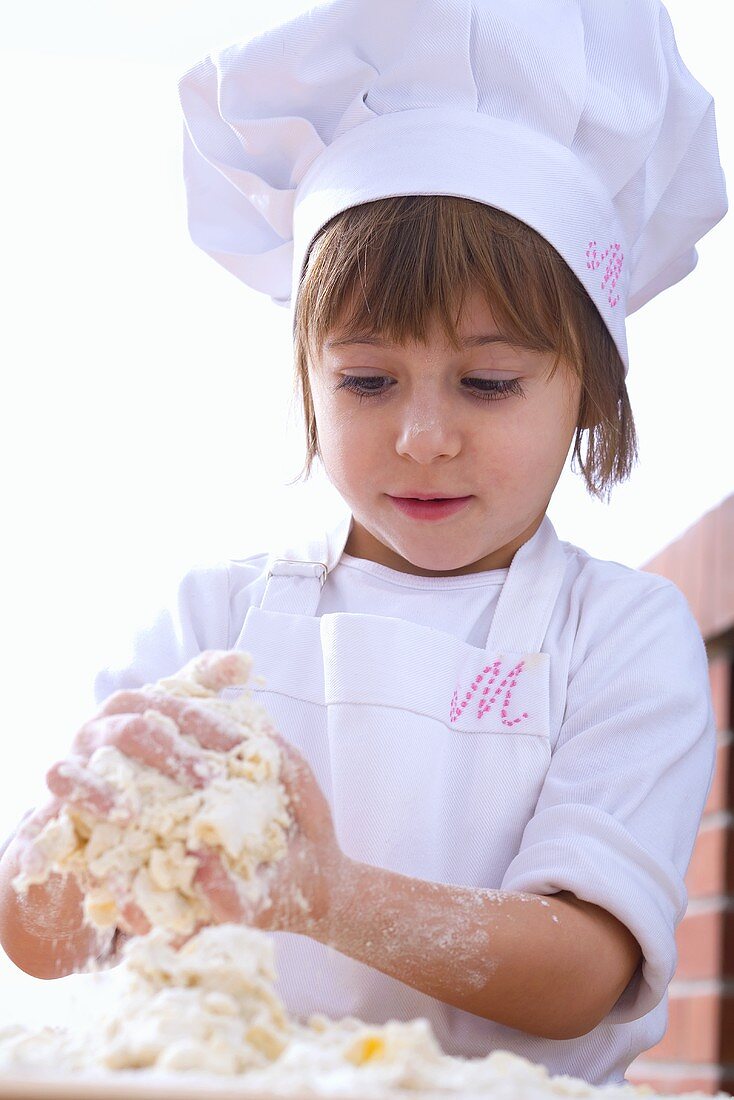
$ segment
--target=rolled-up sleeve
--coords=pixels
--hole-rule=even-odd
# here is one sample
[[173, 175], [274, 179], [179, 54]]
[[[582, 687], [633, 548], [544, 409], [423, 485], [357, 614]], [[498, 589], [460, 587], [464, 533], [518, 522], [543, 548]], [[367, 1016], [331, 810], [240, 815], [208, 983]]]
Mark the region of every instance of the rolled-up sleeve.
[[151, 617], [151, 621], [137, 629], [122, 660], [109, 663], [100, 668], [93, 680], [94, 701], [99, 705], [116, 690], [137, 688], [174, 673], [204, 649], [229, 649], [229, 567], [226, 560], [206, 565], [196, 565], [176, 580], [172, 597], [163, 603]]
[[715, 768], [716, 738], [705, 647], [697, 625], [680, 590], [657, 577], [632, 599], [614, 591], [597, 612], [599, 622], [586, 623], [569, 679], [564, 719], [534, 814], [525, 829], [519, 851], [504, 875], [502, 889], [541, 894], [567, 891], [608, 911], [630, 929], [640, 945], [644, 961], [607, 1018], [608, 1023], [626, 1023], [647, 1014], [662, 999], [676, 967], [675, 929], [686, 909], [687, 895], [684, 880]]

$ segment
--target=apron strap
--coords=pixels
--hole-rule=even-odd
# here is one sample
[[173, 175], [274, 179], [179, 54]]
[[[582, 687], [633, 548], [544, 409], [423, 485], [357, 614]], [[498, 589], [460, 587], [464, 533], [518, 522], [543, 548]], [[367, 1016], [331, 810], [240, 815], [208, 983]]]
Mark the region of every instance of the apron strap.
[[[565, 555], [552, 523], [546, 515], [536, 533], [516, 552], [501, 591], [487, 639], [486, 650], [488, 654], [508, 652], [519, 653], [535, 653], [541, 651], [552, 612], [562, 584], [566, 566]], [[351, 530], [352, 513], [348, 510], [331, 529], [298, 546], [291, 546], [269, 557], [267, 582], [261, 605], [263, 610], [303, 615], [316, 615], [322, 587], [328, 574], [338, 563]]]
[[298, 546], [289, 546], [281, 552], [270, 555], [268, 562], [268, 576], [261, 606], [263, 610], [311, 616], [316, 614], [322, 588], [328, 574], [338, 563], [351, 530], [352, 514], [348, 510], [335, 526]]
[[546, 514], [536, 532], [515, 554], [500, 593], [488, 636], [486, 650], [489, 655], [504, 652], [523, 653], [536, 653], [541, 651], [550, 620], [564, 577], [566, 565], [565, 555], [552, 523]]

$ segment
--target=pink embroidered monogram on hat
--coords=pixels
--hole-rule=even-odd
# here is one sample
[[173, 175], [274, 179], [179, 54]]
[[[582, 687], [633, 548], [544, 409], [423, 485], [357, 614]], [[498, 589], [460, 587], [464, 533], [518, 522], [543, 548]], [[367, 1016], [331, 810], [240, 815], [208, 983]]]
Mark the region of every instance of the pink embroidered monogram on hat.
[[491, 687], [501, 674], [502, 660], [497, 658], [491, 665], [487, 665], [476, 676], [461, 702], [458, 702], [458, 688], [453, 691], [450, 707], [450, 722], [454, 722], [461, 716], [487, 675], [491, 674], [479, 696], [476, 718], [480, 719], [486, 714], [490, 712], [500, 696], [504, 693], [500, 714], [502, 724], [509, 727], [516, 725], [529, 718], [529, 714], [525, 712], [515, 717], [509, 717], [508, 709], [513, 693], [526, 662], [522, 660], [512, 667], [487, 699]]
[[614, 308], [620, 300], [620, 293], [614, 295], [614, 291], [620, 277], [624, 260], [624, 256], [618, 243], [611, 244], [601, 255], [597, 250], [597, 241], [590, 241], [586, 251], [587, 261], [587, 267], [591, 270], [597, 270], [603, 262], [607, 260], [604, 276], [601, 282], [601, 290], [609, 289], [607, 295], [610, 307]]

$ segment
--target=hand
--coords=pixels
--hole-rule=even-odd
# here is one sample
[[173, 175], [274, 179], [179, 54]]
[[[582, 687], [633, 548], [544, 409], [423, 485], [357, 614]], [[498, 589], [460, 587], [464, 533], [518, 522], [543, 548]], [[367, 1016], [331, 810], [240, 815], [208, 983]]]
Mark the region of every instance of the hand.
[[193, 879], [207, 898], [216, 923], [234, 922], [243, 923], [266, 930], [298, 932], [319, 939], [328, 939], [332, 907], [347, 861], [337, 842], [329, 806], [308, 764], [298, 752], [276, 732], [271, 731], [282, 752], [281, 779], [288, 795], [294, 824], [286, 856], [261, 872], [266, 888], [266, 898], [257, 905], [243, 897], [217, 854], [211, 850], [197, 852], [201, 867]]
[[[137, 690], [116, 692], [107, 699], [96, 715], [79, 729], [72, 743], [70, 754], [49, 769], [45, 780], [54, 798], [24, 820], [16, 836], [20, 851], [19, 868], [31, 874], [38, 870], [38, 858], [30, 844], [42, 828], [66, 806], [94, 817], [122, 822], [130, 820], [130, 811], [113, 788], [88, 769], [89, 758], [98, 747], [108, 745], [190, 787], [203, 787], [209, 780], [209, 769], [202, 753], [179, 735], [166, 719], [173, 719], [181, 732], [189, 735], [204, 748], [227, 750], [239, 742], [243, 736], [240, 727], [225, 714], [215, 712], [197, 698], [174, 696], [152, 686]], [[232, 682], [237, 672], [237, 663], [229, 655], [214, 652], [208, 662], [204, 653], [203, 676], [200, 669], [199, 682], [216, 691]], [[120, 899], [123, 932], [138, 934], [148, 932], [150, 925], [142, 912], [130, 899]]]

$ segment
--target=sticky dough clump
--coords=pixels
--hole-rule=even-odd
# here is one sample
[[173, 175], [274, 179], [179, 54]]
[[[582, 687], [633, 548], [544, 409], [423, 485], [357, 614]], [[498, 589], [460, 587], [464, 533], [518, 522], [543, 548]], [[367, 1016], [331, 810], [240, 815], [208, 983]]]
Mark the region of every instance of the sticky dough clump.
[[[115, 790], [130, 819], [113, 814], [107, 820], [67, 803], [33, 840], [26, 868], [12, 882], [20, 893], [31, 884], [45, 882], [52, 872], [76, 875], [84, 895], [85, 920], [99, 929], [113, 928], [120, 922], [122, 905], [131, 898], [153, 926], [186, 936], [213, 918], [207, 903], [192, 881], [199, 864], [192, 852], [208, 847], [217, 851], [245, 899], [260, 901], [265, 889], [257, 870], [284, 857], [292, 821], [285, 789], [280, 781], [281, 753], [265, 711], [254, 702], [245, 685], [250, 677], [251, 657], [248, 653], [205, 650], [172, 677], [163, 679], [145, 688], [189, 699], [219, 715], [242, 739], [229, 751], [203, 749], [193, 738], [181, 733], [175, 721], [152, 708], [145, 715], [199, 749], [210, 781], [200, 788], [174, 779], [108, 745], [97, 748], [88, 760], [88, 770]], [[219, 689], [237, 685], [235, 697], [224, 698]], [[220, 672], [226, 661], [226, 682]]]
[[132, 938], [123, 947], [123, 962], [115, 969], [95, 974], [101, 1008], [76, 1030], [57, 1028], [30, 1030], [15, 1026], [0, 1032], [0, 1069], [55, 1068], [74, 1073], [87, 1069], [197, 1071], [229, 1076], [268, 1065], [284, 1051], [294, 1030], [274, 990], [273, 945], [263, 933], [236, 924], [206, 927], [176, 950], [171, 942], [171, 933], [155, 928], [145, 936]]
[[[509, 1052], [495, 1051], [482, 1058], [464, 1059], [443, 1054], [427, 1019], [368, 1024], [350, 1016], [337, 1022], [315, 1015], [304, 1024], [288, 1017], [272, 986], [274, 943], [265, 932], [229, 923], [203, 929], [176, 951], [170, 943], [170, 934], [157, 929], [124, 945], [121, 965], [92, 976], [99, 984], [96, 1000], [102, 1008], [76, 1029], [48, 1028], [32, 1031], [16, 1026], [0, 1029], [0, 1073], [32, 1075], [70, 1075], [84, 1097], [101, 1084], [124, 1082], [131, 1089], [166, 1080], [166, 1093], [217, 1097], [221, 1088], [243, 1097], [387, 1098], [446, 1095], [503, 1100], [518, 1097], [529, 1100], [576, 1097], [594, 1100], [629, 1100], [633, 1096], [654, 1095], [650, 1088], [624, 1085], [599, 1088], [567, 1076], [552, 1077], [545, 1068]], [[705, 1100], [701, 1093], [688, 1095], [688, 1100]]]

